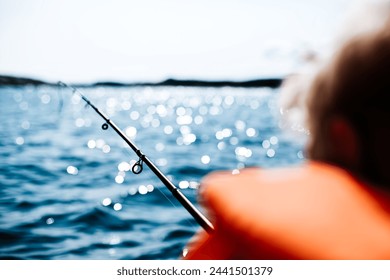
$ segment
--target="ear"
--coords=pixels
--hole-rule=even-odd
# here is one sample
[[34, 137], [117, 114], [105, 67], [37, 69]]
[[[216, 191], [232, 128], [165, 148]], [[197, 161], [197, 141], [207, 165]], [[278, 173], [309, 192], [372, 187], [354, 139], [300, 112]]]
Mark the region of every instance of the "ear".
[[354, 128], [348, 121], [341, 117], [335, 117], [330, 121], [329, 132], [330, 146], [332, 153], [332, 157], [338, 162], [345, 166], [345, 167], [354, 169], [358, 167], [359, 163], [360, 154], [359, 150], [359, 142], [357, 134]]

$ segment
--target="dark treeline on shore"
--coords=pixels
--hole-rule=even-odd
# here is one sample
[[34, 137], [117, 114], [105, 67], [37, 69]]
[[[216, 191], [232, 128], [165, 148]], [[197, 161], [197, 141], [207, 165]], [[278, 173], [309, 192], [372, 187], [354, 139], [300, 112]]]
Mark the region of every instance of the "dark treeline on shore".
[[[103, 86], [120, 87], [143, 86], [178, 86], [201, 87], [239, 87], [250, 88], [263, 87], [276, 88], [280, 86], [282, 82], [282, 78], [268, 78], [266, 79], [257, 79], [245, 81], [216, 81], [194, 80], [188, 80], [168, 79], [164, 81], [155, 83], [151, 82], [129, 83], [111, 82], [109, 81], [99, 82], [88, 84], [74, 84], [74, 86], [81, 87], [90, 87]], [[54, 86], [58, 84], [52, 83], [40, 80], [22, 77], [8, 76], [4, 75], [0, 75], [0, 86], [18, 86], [31, 85], [35, 86], [44, 85], [49, 85]]]

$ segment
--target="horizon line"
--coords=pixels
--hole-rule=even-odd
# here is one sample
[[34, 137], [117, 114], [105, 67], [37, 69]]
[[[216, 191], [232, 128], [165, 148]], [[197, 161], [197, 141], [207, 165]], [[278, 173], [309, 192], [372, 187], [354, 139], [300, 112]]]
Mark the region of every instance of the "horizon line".
[[[279, 77], [273, 78], [266, 78], [252, 79], [240, 81], [228, 80], [213, 80], [191, 79], [180, 79], [170, 78], [157, 82], [130, 82], [104, 81], [100, 81], [89, 83], [68, 83], [71, 85], [79, 87], [125, 87], [148, 86], [177, 86], [200, 87], [238, 87], [253, 88], [260, 87], [279, 88], [285, 78]], [[51, 86], [57, 86], [57, 83], [50, 82], [39, 79], [35, 79], [26, 77], [7, 75], [0, 75], [0, 86], [25, 86], [29, 85], [36, 86], [46, 85]]]

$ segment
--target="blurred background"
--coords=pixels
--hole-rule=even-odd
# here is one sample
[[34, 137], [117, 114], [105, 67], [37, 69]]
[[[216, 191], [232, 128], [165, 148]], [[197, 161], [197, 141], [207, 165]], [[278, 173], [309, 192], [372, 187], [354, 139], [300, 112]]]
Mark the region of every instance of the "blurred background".
[[0, 259], [175, 259], [181, 256], [185, 245], [200, 227], [147, 168], [139, 175], [132, 174], [130, 169], [138, 158], [111, 129], [101, 130], [101, 118], [68, 89], [54, 86], [57, 81], [79, 84], [82, 92], [114, 121], [173, 182], [196, 204], [198, 186], [203, 176], [212, 171], [222, 169], [233, 170], [251, 166], [266, 168], [297, 164], [304, 161], [304, 145], [307, 132], [299, 123], [287, 124], [281, 121], [278, 100], [280, 90], [277, 86], [257, 87], [209, 87], [145, 85], [131, 86], [92, 86], [91, 83], [106, 81], [126, 83], [149, 82], [154, 83], [169, 79], [193, 79], [205, 81], [243, 81], [272, 78], [282, 79], [301, 68], [308, 53], [325, 53], [331, 48], [333, 36], [352, 0], [302, 1], [153, 1], [22, 1], [0, 0], [0, 75], [38, 79], [49, 82], [36, 86], [30, 84], [15, 86], [5, 82], [0, 88], [0, 112], [2, 120], [0, 134]]

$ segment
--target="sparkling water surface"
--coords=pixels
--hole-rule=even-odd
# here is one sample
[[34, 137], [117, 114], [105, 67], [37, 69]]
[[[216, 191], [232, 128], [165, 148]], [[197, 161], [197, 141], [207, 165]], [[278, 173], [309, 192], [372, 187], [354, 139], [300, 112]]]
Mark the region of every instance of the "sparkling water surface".
[[[146, 166], [141, 174], [136, 175], [131, 172], [132, 165], [138, 160], [136, 155], [112, 129], [102, 130], [103, 120], [76, 95], [69, 89], [42, 86], [38, 87], [0, 87], [1, 131], [0, 136], [0, 259], [176, 259], [180, 257], [186, 244], [200, 227]], [[93, 103], [109, 116], [187, 197], [196, 204], [197, 191], [202, 177], [212, 171], [222, 169], [235, 171], [248, 166], [258, 166], [266, 168], [296, 164], [303, 160], [302, 148], [304, 140], [302, 136], [292, 135], [282, 130], [277, 103], [278, 90], [270, 89], [166, 87], [100, 87], [81, 90]]]

